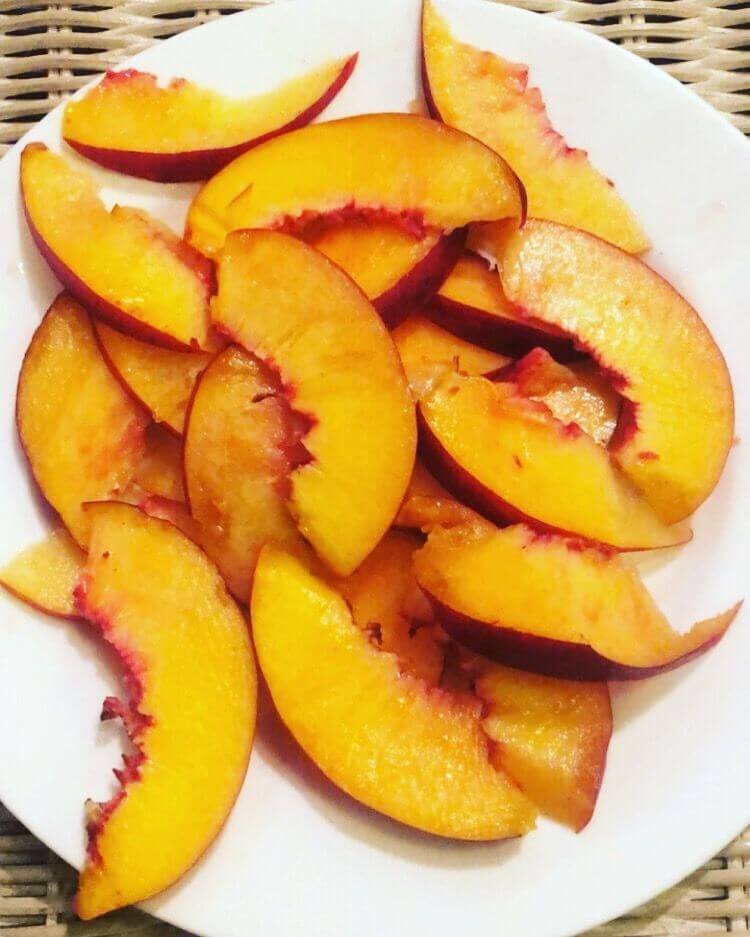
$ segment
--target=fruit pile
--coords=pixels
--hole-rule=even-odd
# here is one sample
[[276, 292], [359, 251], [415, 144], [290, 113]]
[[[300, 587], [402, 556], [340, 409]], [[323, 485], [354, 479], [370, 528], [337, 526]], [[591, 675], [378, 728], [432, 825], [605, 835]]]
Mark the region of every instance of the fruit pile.
[[33, 478], [62, 523], [46, 540], [19, 555], [0, 574], [8, 591], [52, 615], [83, 619], [122, 659], [126, 700], [106, 699], [101, 719], [121, 718], [132, 740], [113, 800], [88, 807], [89, 849], [75, 905], [85, 919], [151, 896], [171, 884], [198, 859], [221, 828], [244, 780], [255, 729], [257, 690], [254, 652], [280, 718], [309, 757], [346, 793], [388, 817], [440, 836], [482, 841], [526, 834], [540, 813], [580, 831], [593, 815], [613, 727], [607, 680], [640, 678], [678, 666], [719, 641], [739, 606], [679, 634], [662, 615], [623, 552], [675, 547], [691, 539], [689, 518], [717, 484], [733, 440], [733, 396], [725, 361], [703, 322], [684, 298], [636, 256], [649, 246], [637, 219], [608, 180], [553, 130], [525, 68], [458, 41], [428, 0], [422, 21], [424, 93], [431, 115], [373, 114], [310, 124], [347, 81], [357, 57], [332, 62], [257, 99], [233, 102], [180, 79], [163, 86], [137, 70], [111, 74], [66, 108], [62, 133], [68, 145], [104, 167], [158, 181], [207, 180], [192, 200], [183, 239], [139, 209], [105, 206], [85, 172], [40, 144], [28, 144], [21, 157], [21, 193], [31, 236], [64, 288], [30, 340], [18, 383], [17, 427]]

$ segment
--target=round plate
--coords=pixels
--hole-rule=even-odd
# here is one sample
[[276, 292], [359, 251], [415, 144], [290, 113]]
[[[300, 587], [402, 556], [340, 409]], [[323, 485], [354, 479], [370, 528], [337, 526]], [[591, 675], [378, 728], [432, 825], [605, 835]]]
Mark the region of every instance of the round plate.
[[[608, 767], [594, 820], [580, 836], [545, 821], [524, 840], [501, 844], [461, 845], [414, 833], [323, 789], [292, 765], [288, 753], [261, 730], [241, 796], [218, 842], [178, 886], [146, 906], [151, 913], [199, 934], [222, 937], [271, 934], [277, 937], [408, 937], [423, 930], [436, 937], [490, 930], [497, 937], [565, 937], [620, 914], [680, 879], [719, 849], [750, 821], [750, 749], [746, 734], [750, 623], [745, 610], [716, 650], [675, 673], [615, 689], [615, 724]], [[542, 87], [554, 122], [572, 144], [586, 147], [635, 209], [656, 245], [649, 258], [701, 311], [728, 358], [737, 396], [737, 442], [719, 487], [695, 520], [695, 540], [664, 563], [649, 561], [648, 584], [679, 628], [727, 607], [748, 592], [748, 517], [750, 513], [750, 319], [747, 308], [750, 231], [750, 149], [742, 137], [706, 105], [654, 67], [581, 30], [509, 7], [475, 0], [438, 0], [460, 37], [532, 66], [532, 81]], [[83, 804], [85, 797], [105, 798], [111, 790], [109, 769], [119, 761], [120, 737], [97, 721], [102, 698], [117, 689], [117, 677], [82, 627], [48, 619], [4, 595], [0, 599], [0, 798], [30, 829], [65, 859], [79, 866], [84, 855]], [[419, 6], [417, 0], [296, 0], [235, 15], [174, 38], [132, 60], [164, 78], [181, 74], [234, 95], [256, 93], [331, 57], [361, 51], [355, 75], [324, 116], [413, 108], [420, 95], [417, 61]], [[0, 198], [5, 206], [0, 270], [1, 562], [42, 534], [44, 518], [24, 465], [13, 425], [15, 384], [24, 348], [58, 287], [31, 244], [18, 204], [18, 146], [0, 163]], [[104, 186], [107, 199], [146, 207], [179, 228], [194, 185], [161, 186], [99, 171], [85, 164]], [[25, 137], [61, 148], [59, 108]]]

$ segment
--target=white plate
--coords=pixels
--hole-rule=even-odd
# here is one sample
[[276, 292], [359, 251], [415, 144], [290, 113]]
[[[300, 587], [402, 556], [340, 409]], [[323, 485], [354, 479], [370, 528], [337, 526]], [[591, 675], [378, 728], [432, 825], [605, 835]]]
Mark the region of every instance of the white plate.
[[[591, 825], [578, 837], [547, 821], [523, 841], [496, 845], [453, 845], [411, 832], [312, 785], [290, 766], [284, 753], [259, 740], [241, 797], [216, 845], [183, 882], [146, 908], [166, 920], [209, 937], [383, 937], [411, 937], [422, 930], [436, 937], [490, 932], [497, 937], [564, 937], [618, 915], [677, 881], [718, 850], [750, 821], [750, 745], [747, 738], [750, 625], [747, 608], [715, 651], [675, 673], [615, 690], [616, 728], [599, 805]], [[658, 599], [681, 628], [748, 595], [748, 519], [750, 515], [750, 317], [748, 313], [748, 250], [750, 246], [750, 147], [721, 117], [657, 69], [576, 28], [504, 6], [472, 0], [441, 0], [460, 37], [532, 65], [532, 77], [544, 90], [554, 124], [575, 144], [586, 147], [641, 217], [656, 247], [650, 258], [702, 312], [727, 356], [736, 387], [738, 441], [719, 487], [697, 518], [695, 541], [647, 578]], [[49, 846], [76, 866], [83, 860], [83, 798], [108, 796], [110, 767], [119, 761], [119, 737], [97, 721], [102, 698], [117, 688], [115, 676], [81, 628], [42, 617], [3, 595], [0, 599], [0, 798]], [[182, 74], [235, 95], [260, 91], [329, 57], [360, 50], [356, 73], [324, 116], [408, 108], [419, 94], [417, 60], [418, 0], [295, 0], [237, 15], [186, 33], [138, 56], [132, 61], [165, 77]], [[25, 469], [13, 427], [14, 391], [23, 350], [57, 286], [32, 247], [18, 206], [18, 147], [0, 163], [0, 197], [3, 207], [0, 336], [0, 562], [42, 533], [42, 514]], [[180, 226], [193, 185], [162, 186], [96, 171], [110, 198], [145, 207]], [[59, 148], [60, 111], [43, 120], [27, 137]]]

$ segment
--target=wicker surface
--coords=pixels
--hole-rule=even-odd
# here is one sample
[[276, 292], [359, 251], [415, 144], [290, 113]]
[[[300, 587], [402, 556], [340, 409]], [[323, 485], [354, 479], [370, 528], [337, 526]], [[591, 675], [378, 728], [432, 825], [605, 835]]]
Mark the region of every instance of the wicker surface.
[[[255, 5], [247, 0], [204, 0], [199, 6], [190, 0], [89, 0], [85, 3], [0, 0], [0, 153], [61, 100], [93, 76], [161, 39], [225, 13]], [[514, 0], [516, 5], [580, 23], [664, 67], [671, 74], [690, 85], [745, 132], [750, 133], [750, 3], [722, 0], [712, 3], [699, 0]], [[0, 927], [14, 937], [102, 937], [115, 934], [130, 937], [179, 937], [180, 932], [136, 912], [119, 913], [88, 925], [75, 921], [68, 907], [76, 876], [18, 824], [0, 804]], [[673, 889], [624, 918], [589, 933], [586, 937], [651, 937], [657, 935], [696, 935], [750, 934], [750, 828], [715, 859]]]

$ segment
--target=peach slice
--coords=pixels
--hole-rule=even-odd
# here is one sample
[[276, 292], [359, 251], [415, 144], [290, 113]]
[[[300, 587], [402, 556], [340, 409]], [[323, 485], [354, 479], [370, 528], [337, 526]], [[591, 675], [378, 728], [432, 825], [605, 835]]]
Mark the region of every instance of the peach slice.
[[415, 412], [401, 364], [388, 332], [367, 298], [337, 266], [311, 247], [286, 234], [264, 231], [245, 231], [229, 235], [219, 265], [219, 292], [213, 306], [214, 321], [229, 337], [278, 370], [284, 394], [302, 421], [305, 456], [289, 475], [289, 507], [300, 531], [334, 572], [347, 576], [365, 559], [389, 527], [402, 501], [413, 467], [416, 445]]
[[503, 156], [519, 176], [527, 189], [530, 216], [558, 221], [590, 231], [630, 252], [639, 252], [649, 248], [648, 240], [634, 215], [609, 180], [592, 166], [585, 151], [569, 147], [551, 125], [539, 89], [528, 86], [528, 68], [456, 40], [446, 22], [438, 13], [432, 0], [424, 0], [422, 19], [422, 58], [425, 95], [432, 114], [480, 140]]
[[395, 527], [417, 530], [427, 533], [437, 526], [449, 527], [467, 523], [489, 523], [473, 510], [451, 496], [449, 492], [427, 471], [422, 462], [417, 460], [405, 497], [394, 522]]
[[490, 756], [494, 764], [511, 776], [542, 813], [580, 832], [593, 815], [604, 774], [607, 752], [614, 722], [607, 683], [564, 680], [506, 667], [452, 642], [446, 644], [445, 665], [441, 685], [471, 692], [482, 701], [484, 708], [483, 729], [490, 741]]
[[469, 136], [424, 117], [405, 114], [369, 114], [309, 126], [267, 142], [235, 160], [200, 189], [190, 208], [186, 227], [188, 241], [209, 257], [217, 254], [230, 230], [282, 226], [295, 231], [321, 215], [341, 221], [353, 218], [393, 222], [420, 238], [432, 228], [449, 233], [474, 221], [488, 221], [522, 217], [524, 210], [524, 192], [513, 172], [497, 154]]
[[451, 332], [473, 343], [513, 357], [525, 354], [536, 347], [546, 348], [557, 360], [567, 361], [578, 355], [571, 340], [561, 329], [542, 323], [531, 321], [514, 308], [504, 294], [497, 275], [480, 256], [467, 252], [456, 264], [437, 292], [428, 310], [429, 317]]
[[153, 424], [146, 430], [146, 447], [145, 452], [133, 475], [133, 482], [148, 493], [176, 501], [184, 501], [185, 495], [183, 480], [183, 447], [181, 442], [158, 425]]
[[0, 570], [0, 585], [29, 605], [51, 615], [64, 618], [77, 618], [74, 591], [87, 557], [64, 528], [56, 528], [41, 541], [22, 551]]
[[511, 777], [531, 801], [547, 816], [579, 832], [586, 826], [593, 815], [604, 776], [612, 730], [612, 709], [607, 684], [547, 677], [500, 665], [462, 650], [462, 657], [469, 658], [469, 671], [475, 672], [471, 690], [483, 703], [485, 716], [481, 726], [489, 739], [492, 762]]
[[284, 83], [270, 92], [250, 99], [231, 99], [184, 79], [173, 79], [165, 86], [159, 87], [156, 76], [133, 69], [107, 73], [101, 81], [83, 97], [68, 103], [64, 111], [62, 133], [66, 142], [84, 156], [110, 169], [159, 182], [195, 181], [208, 178], [246, 150], [281, 133], [303, 126], [320, 114], [346, 83], [358, 61], [356, 55], [332, 61]]
[[195, 543], [202, 546], [202, 534], [198, 524], [191, 515], [185, 502], [173, 500], [159, 495], [148, 495], [138, 500], [137, 507], [149, 516], [166, 521], [174, 525], [186, 536]]
[[466, 342], [440, 327], [420, 313], [414, 312], [392, 332], [392, 337], [398, 351], [413, 394], [417, 399], [428, 392], [447, 368], [473, 375], [498, 371], [510, 364], [510, 359], [504, 356]]
[[734, 428], [734, 407], [731, 380], [721, 352], [697, 313], [670, 284], [639, 260], [586, 233], [547, 222], [531, 221], [520, 234], [511, 233], [497, 245], [506, 294], [532, 315], [566, 330], [598, 362], [623, 397], [622, 413], [610, 445], [614, 458], [666, 523], [673, 523], [687, 517], [703, 502], [717, 484], [732, 443]]
[[402, 671], [411, 676], [418, 677], [435, 686], [439, 683], [443, 667], [443, 652], [434, 634], [434, 614], [416, 584], [412, 568], [412, 557], [421, 544], [421, 540], [411, 535], [391, 530], [356, 571], [350, 576], [331, 583], [339, 591], [349, 606], [354, 623], [366, 633], [375, 646], [396, 656]]
[[571, 363], [567, 366], [559, 364], [542, 348], [536, 348], [519, 361], [485, 376], [491, 379], [515, 383], [522, 395], [541, 401], [547, 405], [555, 418], [566, 424], [574, 423], [601, 445], [607, 445], [613, 434], [618, 420], [622, 401], [620, 397], [595, 363], [587, 360]]
[[212, 355], [205, 352], [182, 352], [163, 348], [135, 339], [112, 328], [101, 322], [95, 322], [94, 327], [103, 355], [115, 375], [150, 412], [154, 420], [180, 435], [184, 432], [185, 415], [197, 378], [212, 359]]
[[80, 507], [83, 501], [109, 498], [123, 491], [132, 478], [144, 450], [147, 416], [111, 374], [99, 351], [88, 315], [75, 301], [62, 293], [50, 307], [34, 335], [25, 357], [19, 378], [16, 407], [18, 432], [34, 478], [46, 499], [59, 514], [64, 524], [80, 545], [85, 546], [88, 538], [88, 519]]
[[469, 840], [492, 840], [523, 834], [534, 826], [534, 807], [503, 773], [494, 768], [488, 758], [487, 739], [481, 728], [481, 707], [476, 700], [428, 687], [422, 680], [400, 673], [395, 655], [378, 650], [355, 624], [345, 600], [335, 591], [311, 574], [300, 561], [270, 545], [263, 549], [256, 569], [251, 606], [254, 638], [259, 661], [279, 715], [306, 753], [335, 784], [364, 804], [396, 820], [437, 835]]
[[612, 732], [612, 710], [607, 683], [562, 680], [508, 668], [495, 664], [486, 670], [474, 683], [474, 692], [485, 704], [484, 730], [493, 743], [492, 755], [497, 764], [505, 770], [543, 813], [579, 832], [586, 826], [592, 817], [604, 775], [607, 752]]
[[294, 551], [304, 544], [286, 505], [287, 475], [293, 467], [294, 441], [292, 414], [272, 374], [250, 355], [236, 346], [231, 346], [216, 358], [200, 378], [189, 412], [185, 440], [185, 480], [191, 512], [200, 529], [200, 543], [218, 566], [234, 595], [244, 602], [249, 598], [253, 571], [261, 548], [268, 540]]
[[491, 382], [483, 378], [449, 374], [437, 388], [419, 403], [421, 440], [426, 465], [438, 479], [470, 506], [500, 524], [524, 521], [539, 529], [568, 533], [621, 550], [649, 549], [683, 543], [690, 535], [684, 528], [668, 528], [612, 462], [608, 453], [574, 424], [566, 425], [556, 420], [544, 404], [519, 396], [516, 385]]
[[214, 280], [209, 262], [159, 223], [151, 223], [143, 213], [124, 209], [107, 212], [90, 178], [76, 171], [68, 162], [39, 142], [27, 145], [21, 156], [21, 189], [28, 227], [38, 248], [57, 278], [88, 310], [135, 336], [164, 346], [185, 350], [204, 347], [208, 336], [208, 300]]
[[613, 553], [557, 535], [535, 533], [524, 525], [492, 530], [467, 526], [433, 530], [425, 547], [413, 559], [418, 582], [430, 598], [444, 627], [459, 643], [508, 665], [554, 677], [583, 680], [635, 679], [672, 669], [701, 654], [720, 640], [739, 610], [740, 602], [727, 612], [697, 624], [686, 634], [675, 633], [632, 568]]
[[149, 897], [170, 886], [195, 863], [218, 834], [238, 794], [246, 772], [254, 734], [257, 692], [255, 665], [247, 623], [228, 594], [219, 575], [204, 553], [173, 526], [125, 504], [103, 503], [89, 506], [92, 534], [87, 566], [76, 592], [77, 609], [122, 659], [129, 700], [106, 699], [101, 718], [122, 718], [136, 751], [124, 757], [124, 768], [116, 773], [123, 787], [108, 803], [89, 808], [89, 851], [75, 900], [75, 910], [84, 921]]
[[412, 305], [421, 305], [431, 297], [450, 271], [463, 249], [465, 232], [460, 229], [447, 236], [434, 231], [421, 238], [416, 238], [392, 224], [380, 223], [369, 224], [363, 221], [352, 221], [345, 224], [322, 226], [322, 230], [309, 235], [305, 232], [305, 239], [347, 272], [366, 294], [389, 327], [395, 326], [407, 315]]

